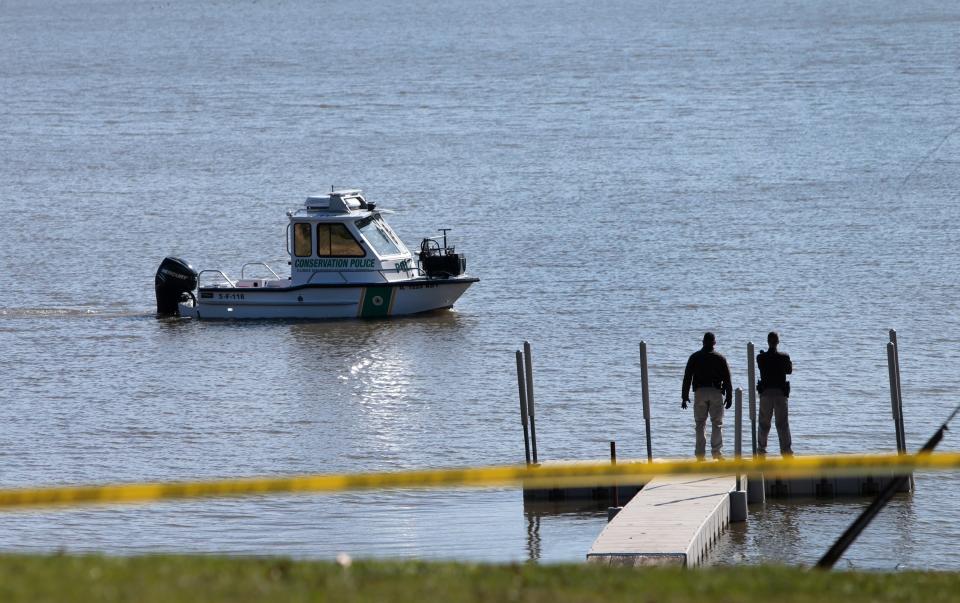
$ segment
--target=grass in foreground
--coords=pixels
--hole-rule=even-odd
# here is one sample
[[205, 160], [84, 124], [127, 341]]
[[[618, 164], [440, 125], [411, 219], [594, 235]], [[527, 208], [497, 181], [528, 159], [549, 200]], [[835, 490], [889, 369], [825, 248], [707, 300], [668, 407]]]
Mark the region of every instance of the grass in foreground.
[[526, 565], [485, 565], [414, 562], [354, 562], [349, 568], [325, 562], [194, 556], [151, 556], [126, 558], [91, 556], [6, 556], [0, 556], [0, 601], [6, 603], [58, 601], [101, 602], [127, 601], [172, 603], [194, 601], [242, 603], [256, 601], [371, 601], [422, 602], [522, 601], [552, 603], [599, 601], [604, 602], [713, 603], [755, 601], [769, 603], [844, 601], [957, 601], [960, 597], [960, 573], [828, 573], [780, 567], [750, 567], [696, 570], [635, 570], [583, 565], [546, 566]]

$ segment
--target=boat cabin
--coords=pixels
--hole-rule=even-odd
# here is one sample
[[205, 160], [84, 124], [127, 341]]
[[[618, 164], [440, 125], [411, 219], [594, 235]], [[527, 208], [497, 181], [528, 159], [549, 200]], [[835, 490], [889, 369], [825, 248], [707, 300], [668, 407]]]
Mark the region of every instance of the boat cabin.
[[380, 210], [364, 199], [360, 190], [341, 190], [322, 195], [308, 197], [303, 208], [288, 212], [287, 245], [290, 261], [292, 286], [327, 283], [379, 283], [413, 278], [418, 275], [417, 266], [410, 251], [383, 218], [387, 210]]

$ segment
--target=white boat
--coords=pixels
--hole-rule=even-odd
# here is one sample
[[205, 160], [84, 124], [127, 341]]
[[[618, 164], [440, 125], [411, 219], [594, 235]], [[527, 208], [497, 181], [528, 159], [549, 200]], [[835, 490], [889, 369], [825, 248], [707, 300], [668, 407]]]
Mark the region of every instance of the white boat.
[[[358, 317], [363, 318], [408, 315], [451, 307], [468, 288], [480, 279], [465, 275], [466, 259], [447, 243], [447, 229], [442, 229], [443, 237], [425, 238], [415, 258], [383, 218], [387, 212], [366, 201], [360, 190], [341, 190], [307, 198], [303, 208], [287, 212], [289, 219], [286, 236], [290, 276], [281, 276], [267, 262], [250, 262], [241, 267], [240, 278], [234, 280], [221, 270], [197, 270], [180, 258], [166, 257], [157, 270], [155, 284], [158, 315], [213, 319], [321, 319]], [[264, 278], [246, 278], [246, 272], [255, 270], [270, 276]]]

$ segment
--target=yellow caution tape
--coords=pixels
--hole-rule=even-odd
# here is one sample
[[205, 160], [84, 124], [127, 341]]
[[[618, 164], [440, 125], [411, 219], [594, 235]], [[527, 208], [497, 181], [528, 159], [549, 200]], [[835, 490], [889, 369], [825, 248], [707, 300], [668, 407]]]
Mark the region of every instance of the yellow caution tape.
[[712, 462], [698, 462], [691, 460], [656, 461], [652, 463], [633, 461], [585, 463], [552, 463], [534, 467], [510, 466], [366, 473], [230, 479], [190, 482], [142, 483], [12, 489], [0, 490], [0, 508], [138, 502], [205, 497], [242, 496], [282, 493], [324, 493], [370, 489], [446, 487], [492, 487], [522, 484], [525, 488], [597, 487], [628, 483], [642, 483], [655, 476], [670, 475], [761, 473], [768, 479], [780, 477], [865, 475], [885, 476], [908, 473], [914, 470], [954, 470], [960, 468], [960, 453], [811, 456], [764, 460], [736, 459]]

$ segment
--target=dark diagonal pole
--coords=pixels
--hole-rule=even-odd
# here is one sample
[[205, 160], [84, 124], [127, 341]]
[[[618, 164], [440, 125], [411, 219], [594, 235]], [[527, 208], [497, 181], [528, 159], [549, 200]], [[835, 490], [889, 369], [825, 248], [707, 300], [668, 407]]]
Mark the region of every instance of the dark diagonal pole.
[[[822, 569], [831, 569], [839, 559], [853, 543], [879, 512], [891, 499], [909, 480], [909, 475], [901, 475], [894, 478], [887, 486], [848, 528], [818, 562], [815, 567]], [[948, 425], [960, 411], [960, 405], [958, 405], [942, 425], [920, 450], [917, 454], [927, 454], [933, 451], [940, 442], [948, 429]]]

